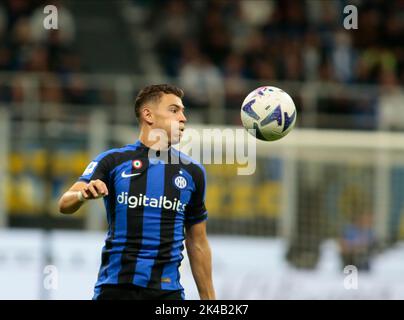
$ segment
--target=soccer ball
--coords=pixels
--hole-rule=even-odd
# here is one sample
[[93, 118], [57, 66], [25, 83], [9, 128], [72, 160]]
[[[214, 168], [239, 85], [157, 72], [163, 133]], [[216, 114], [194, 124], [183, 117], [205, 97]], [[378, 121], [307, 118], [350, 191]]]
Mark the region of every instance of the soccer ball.
[[247, 131], [251, 133], [258, 139], [266, 141], [275, 141], [287, 135], [294, 127], [296, 120], [296, 110], [295, 105], [291, 97], [284, 91], [276, 87], [270, 86], [264, 86], [258, 88], [250, 93], [248, 95], [243, 102], [241, 109], [241, 118], [243, 126], [247, 129], [255, 129], [253, 132]]

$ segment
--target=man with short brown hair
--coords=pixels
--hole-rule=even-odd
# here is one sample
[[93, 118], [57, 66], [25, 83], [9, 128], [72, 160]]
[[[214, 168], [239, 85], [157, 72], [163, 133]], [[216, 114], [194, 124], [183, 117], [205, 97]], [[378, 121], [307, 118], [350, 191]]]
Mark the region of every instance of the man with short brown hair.
[[103, 197], [107, 213], [108, 225], [108, 233], [102, 253], [101, 265], [93, 299], [184, 299], [184, 291], [180, 283], [179, 267], [183, 257], [182, 253], [184, 239], [192, 271], [201, 299], [215, 299], [212, 277], [211, 253], [206, 233], [207, 211], [205, 207], [206, 173], [203, 166], [172, 147], [180, 141], [187, 121], [182, 101], [183, 91], [175, 86], [164, 84], [149, 86], [140, 91], [135, 102], [135, 113], [140, 125], [139, 141], [121, 148], [109, 150], [97, 156], [88, 166], [78, 181], [59, 200], [59, 209], [63, 214], [75, 213], [85, 201]]

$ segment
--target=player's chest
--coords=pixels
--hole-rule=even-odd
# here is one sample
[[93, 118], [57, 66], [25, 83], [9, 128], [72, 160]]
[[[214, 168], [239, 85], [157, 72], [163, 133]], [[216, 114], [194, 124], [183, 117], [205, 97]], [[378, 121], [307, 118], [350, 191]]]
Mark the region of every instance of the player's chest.
[[165, 164], [161, 162], [153, 162], [146, 158], [139, 158], [128, 161], [115, 168], [111, 174], [110, 180], [112, 183], [116, 193], [126, 192], [130, 195], [140, 194], [154, 196], [165, 195], [171, 197], [182, 198], [188, 198], [195, 189], [195, 185], [192, 176], [184, 166], [180, 164]]

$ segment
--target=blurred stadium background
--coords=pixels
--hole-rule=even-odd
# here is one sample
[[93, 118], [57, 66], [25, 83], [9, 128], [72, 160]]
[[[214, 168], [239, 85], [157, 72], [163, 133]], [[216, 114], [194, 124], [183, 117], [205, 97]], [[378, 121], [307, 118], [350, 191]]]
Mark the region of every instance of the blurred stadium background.
[[[150, 83], [170, 82], [184, 87], [189, 126], [240, 128], [239, 109], [246, 94], [260, 85], [280, 86], [293, 97], [298, 109], [297, 127], [286, 139], [273, 143], [259, 143], [257, 153], [257, 172], [250, 176], [236, 176], [236, 165], [207, 165], [208, 178], [207, 205], [210, 215], [208, 226], [214, 258], [214, 276], [218, 299], [404, 299], [404, 62], [404, 1], [343, 0], [269, 1], [187, 1], [183, 0], [157, 1], [78, 1], [3, 0], [0, 7], [0, 299], [90, 299], [98, 270], [106, 220], [101, 202], [89, 203], [74, 216], [62, 216], [57, 209], [57, 199], [80, 175], [92, 157], [105, 149], [133, 142], [137, 138], [133, 110], [133, 99], [139, 89]], [[58, 6], [59, 30], [44, 30], [44, 6], [49, 4]], [[358, 7], [358, 30], [344, 30], [344, 7], [350, 4]], [[358, 290], [347, 290], [344, 285], [347, 275], [343, 271], [345, 265], [355, 265], [359, 270]], [[188, 298], [197, 298], [186, 258], [182, 267], [184, 284]], [[57, 287], [47, 286], [51, 276], [57, 274]]]

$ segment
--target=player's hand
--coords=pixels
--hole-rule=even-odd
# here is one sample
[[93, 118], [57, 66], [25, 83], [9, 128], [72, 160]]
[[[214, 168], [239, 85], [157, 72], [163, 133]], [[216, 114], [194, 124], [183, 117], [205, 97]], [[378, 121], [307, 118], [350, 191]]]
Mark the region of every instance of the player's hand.
[[108, 191], [107, 187], [103, 181], [98, 179], [96, 180], [91, 180], [83, 190], [81, 191], [84, 199], [88, 200], [100, 198], [108, 195]]

